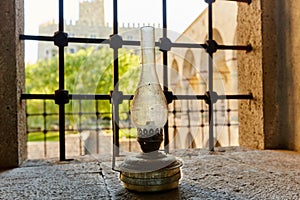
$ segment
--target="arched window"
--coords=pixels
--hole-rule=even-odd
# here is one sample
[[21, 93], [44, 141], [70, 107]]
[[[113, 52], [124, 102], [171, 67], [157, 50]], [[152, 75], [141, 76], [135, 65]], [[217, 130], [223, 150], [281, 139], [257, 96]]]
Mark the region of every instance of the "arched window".
[[170, 82], [171, 88], [175, 91], [179, 84], [179, 70], [178, 63], [176, 59], [175, 58], [172, 62], [170, 74]]
[[186, 89], [188, 94], [195, 94], [199, 93], [199, 81], [197, 77], [197, 71], [195, 67], [195, 59], [192, 51], [189, 48], [186, 53], [184, 58], [183, 69], [183, 78], [185, 89]]

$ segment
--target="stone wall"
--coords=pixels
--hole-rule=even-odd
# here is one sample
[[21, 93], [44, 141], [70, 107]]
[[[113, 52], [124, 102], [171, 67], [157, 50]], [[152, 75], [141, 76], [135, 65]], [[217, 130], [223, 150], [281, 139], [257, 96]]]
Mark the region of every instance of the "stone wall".
[[245, 93], [252, 92], [254, 96], [254, 100], [248, 101], [240, 101], [240, 108], [239, 116], [240, 124], [240, 145], [260, 149], [270, 149], [279, 148], [296, 150], [300, 151], [300, 136], [299, 132], [300, 126], [298, 107], [300, 100], [298, 97], [300, 93], [296, 86], [300, 84], [298, 76], [300, 70], [299, 66], [300, 56], [297, 48], [300, 44], [299, 39], [300, 26], [297, 22], [300, 14], [299, 10], [300, 6], [293, 1], [253, 0], [251, 5], [243, 4], [239, 4], [238, 13], [238, 30], [237, 32], [238, 44], [246, 44], [250, 43], [253, 47], [253, 51], [249, 53], [239, 52], [238, 57], [239, 93]]
[[25, 127], [26, 127], [25, 104], [20, 99], [20, 95], [25, 91], [24, 70], [24, 45], [19, 39], [19, 34], [23, 33], [24, 24], [23, 23], [24, 16], [23, 11], [24, 7], [23, 4], [23, 0], [8, 0], [4, 1], [0, 1], [0, 6], [1, 10], [0, 15], [0, 36], [1, 40], [0, 45], [0, 118], [0, 168], [5, 168], [16, 167], [26, 159], [27, 150], [26, 149], [26, 132]]
[[299, 22], [300, 16], [300, 5], [298, 0], [290, 0], [288, 1], [276, 1], [276, 22], [277, 39], [276, 37], [277, 46], [276, 46], [278, 54], [277, 58], [278, 80], [277, 87], [278, 85], [278, 97], [279, 106], [278, 104], [279, 112], [279, 128], [281, 145], [285, 148], [300, 151], [300, 97], [300, 49], [299, 51], [300, 43], [300, 26]]

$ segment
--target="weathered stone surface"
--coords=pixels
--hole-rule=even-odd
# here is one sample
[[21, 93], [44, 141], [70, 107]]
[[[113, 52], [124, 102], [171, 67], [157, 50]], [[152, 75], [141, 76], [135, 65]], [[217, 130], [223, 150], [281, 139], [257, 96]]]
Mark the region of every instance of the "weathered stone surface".
[[39, 165], [38, 163], [31, 166], [27, 166], [2, 173], [1, 180], [0, 199], [6, 199], [59, 199], [99, 199], [108, 197], [108, 191], [106, 191], [105, 183], [100, 175], [100, 168], [99, 163], [91, 162], [87, 163], [72, 162], [67, 164], [62, 164], [46, 163]]
[[45, 161], [29, 161], [20, 168], [0, 173], [0, 199], [118, 199], [122, 200], [127, 199], [133, 200], [146, 199], [170, 199], [174, 200], [185, 199], [293, 199], [298, 200], [300, 197], [300, 153], [284, 151], [255, 151], [236, 148], [223, 148], [211, 153], [206, 150], [181, 150], [173, 153], [183, 160], [182, 175], [178, 189], [159, 193], [137, 193], [131, 192], [123, 188], [118, 173], [111, 170], [111, 165], [110, 158], [79, 157], [74, 161], [62, 163], [51, 160]]
[[295, 0], [289, 1], [276, 1], [275, 5], [276, 7], [276, 29], [277, 35], [275, 47], [278, 53], [277, 60], [276, 58], [277, 64], [278, 78], [276, 84], [278, 89], [277, 94], [278, 101], [279, 117], [278, 123], [279, 123], [280, 138], [282, 148], [292, 149], [300, 151], [300, 112], [299, 108], [300, 98], [298, 98], [300, 94], [299, 86], [300, 82], [300, 76], [299, 78], [300, 68], [299, 66], [300, 60], [299, 48], [300, 44], [300, 25], [298, 21], [300, 14], [300, 7], [299, 2]]
[[0, 4], [1, 9], [0, 16], [0, 36], [1, 40], [0, 45], [0, 104], [0, 163], [0, 168], [18, 167], [26, 157], [26, 141], [27, 137], [25, 128], [26, 126], [25, 107], [25, 103], [20, 101], [21, 93], [25, 91], [24, 64], [24, 47], [23, 42], [20, 42], [19, 38], [19, 34], [23, 33], [24, 24], [23, 23], [23, 0], [9, 0], [7, 1], [1, 1]]
[[253, 0], [250, 5], [244, 4], [238, 4], [237, 40], [238, 44], [251, 44], [253, 47], [253, 51], [248, 53], [238, 51], [238, 65], [239, 93], [245, 93], [252, 92], [255, 100], [247, 101], [241, 101], [239, 108], [239, 132], [240, 145], [253, 148], [264, 149], [276, 149], [280, 148], [300, 151], [300, 140], [299, 103], [299, 87], [300, 81], [299, 76], [300, 68], [298, 67], [300, 59], [299, 53], [300, 37], [300, 26], [298, 21], [300, 14], [299, 10], [300, 6], [296, 1]]
[[240, 101], [239, 110], [239, 142], [241, 146], [260, 149], [265, 149], [264, 138], [264, 130], [263, 95], [263, 79], [262, 56], [262, 24], [261, 15], [262, 11], [261, 7], [260, 0], [254, 0], [250, 5], [246, 4], [238, 4], [237, 44], [244, 45], [251, 44], [254, 50], [248, 53], [241, 51], [238, 52], [238, 83], [239, 93], [244, 94], [251, 92], [254, 96], [254, 100]]

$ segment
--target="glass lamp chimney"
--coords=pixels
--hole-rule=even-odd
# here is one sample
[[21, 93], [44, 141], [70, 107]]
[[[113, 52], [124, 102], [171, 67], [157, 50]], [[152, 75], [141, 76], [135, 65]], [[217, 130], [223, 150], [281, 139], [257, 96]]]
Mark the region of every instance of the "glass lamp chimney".
[[168, 109], [167, 108], [167, 102], [165, 96], [159, 83], [158, 77], [156, 72], [155, 53], [155, 31], [153, 27], [147, 26], [141, 28], [141, 71], [140, 78], [133, 100], [131, 107], [131, 115], [132, 123], [137, 127], [138, 133], [138, 137], [137, 139], [144, 153], [147, 153], [159, 150], [160, 145], [163, 139], [162, 129], [165, 124], [167, 120]]

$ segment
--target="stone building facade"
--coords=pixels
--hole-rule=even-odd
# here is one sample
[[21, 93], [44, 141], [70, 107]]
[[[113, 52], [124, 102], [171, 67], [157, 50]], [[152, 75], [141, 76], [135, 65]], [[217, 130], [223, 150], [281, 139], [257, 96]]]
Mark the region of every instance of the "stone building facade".
[[[175, 94], [204, 95], [207, 90], [208, 65], [208, 55], [204, 49], [200, 49], [172, 48], [169, 59], [170, 77], [170, 87]], [[171, 147], [180, 148], [190, 148], [188, 147], [199, 148], [208, 147], [208, 115], [206, 103], [202, 100], [198, 101], [192, 100], [186, 101], [176, 101], [174, 106], [172, 104], [170, 110], [175, 108], [178, 112], [174, 118], [171, 114], [169, 119], [171, 128], [174, 124], [177, 127], [171, 135]], [[215, 144], [218, 146], [235, 146], [239, 145], [238, 138], [238, 114], [237, 110], [238, 106], [237, 101], [231, 101], [219, 100], [215, 105], [216, 113], [215, 122], [218, 126], [215, 127]], [[226, 94], [238, 94], [237, 75], [237, 51], [226, 51], [218, 50], [214, 55], [214, 70], [213, 75], [214, 89], [219, 95]], [[229, 45], [236, 44], [237, 14], [237, 3], [218, 1], [214, 3], [214, 27], [213, 32], [214, 40], [219, 44], [225, 44]], [[206, 8], [183, 33], [176, 40], [176, 42], [182, 42], [202, 44], [205, 43], [208, 37], [208, 11]], [[228, 108], [232, 110], [230, 113], [227, 112]], [[230, 122], [231, 126], [227, 126]], [[226, 12], [226, 17], [223, 16]]]

